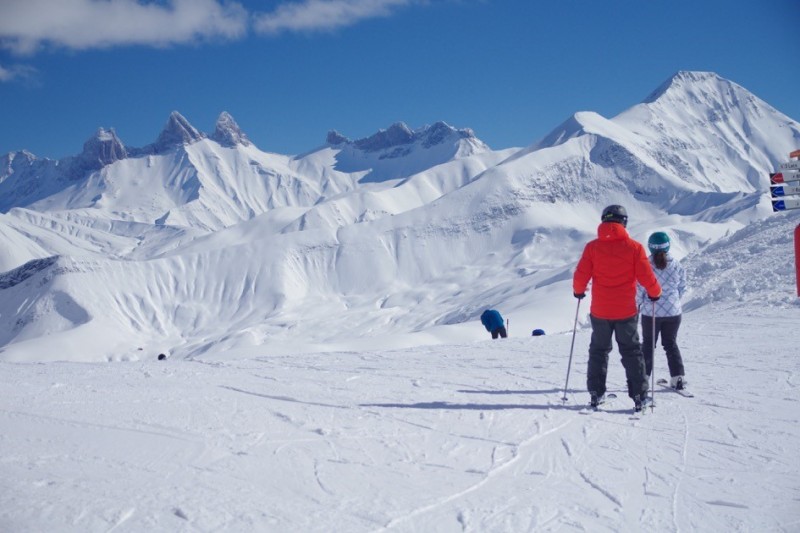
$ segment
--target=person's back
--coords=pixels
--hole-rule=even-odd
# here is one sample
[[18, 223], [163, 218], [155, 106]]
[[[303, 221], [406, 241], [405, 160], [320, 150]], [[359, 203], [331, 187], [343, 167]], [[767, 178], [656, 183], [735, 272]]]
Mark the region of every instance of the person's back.
[[587, 244], [575, 272], [575, 292], [583, 292], [591, 278], [592, 284], [592, 295], [591, 314], [597, 317], [607, 319], [617, 319], [628, 318], [636, 314], [636, 295], [637, 279], [645, 287], [657, 295], [661, 291], [650, 267], [644, 247], [639, 243], [631, 239], [623, 225], [615, 222], [602, 222], [598, 228], [598, 238]]
[[502, 317], [498, 311], [493, 309], [484, 311], [484, 312], [481, 316], [481, 321], [487, 330], [488, 331], [492, 331], [504, 325]]
[[635, 410], [642, 410], [648, 386], [645, 376], [645, 364], [637, 329], [636, 288], [637, 281], [644, 286], [650, 299], [655, 301], [660, 297], [661, 291], [642, 245], [630, 238], [626, 229], [628, 217], [624, 206], [612, 205], [604, 209], [598, 229], [598, 238], [586, 244], [573, 276], [573, 289], [575, 298], [582, 299], [591, 280], [592, 302], [590, 312], [592, 330], [587, 371], [587, 388], [591, 396], [591, 405], [595, 407], [603, 401], [606, 391], [608, 356], [612, 348], [612, 338], [616, 339], [626, 375], [628, 394], [634, 401]]
[[[681, 298], [686, 291], [686, 276], [682, 265], [665, 251], [663, 254], [653, 253], [649, 259], [654, 272], [663, 292], [656, 306], [656, 317], [678, 316], [682, 314]], [[639, 285], [637, 295], [637, 303], [640, 307], [646, 302], [646, 290]], [[648, 316], [654, 315], [652, 310], [643, 306], [642, 313]], [[653, 235], [665, 235], [662, 231]]]

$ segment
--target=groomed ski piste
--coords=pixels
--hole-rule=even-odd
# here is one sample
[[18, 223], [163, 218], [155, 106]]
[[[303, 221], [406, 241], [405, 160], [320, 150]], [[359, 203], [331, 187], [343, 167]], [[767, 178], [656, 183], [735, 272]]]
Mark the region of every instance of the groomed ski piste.
[[[563, 334], [384, 351], [380, 349], [221, 361], [175, 360], [109, 364], [54, 363], [1, 365], [5, 392], [1, 407], [0, 528], [5, 531], [286, 531], [330, 532], [427, 531], [431, 532], [488, 531], [796, 531], [800, 523], [797, 446], [800, 441], [800, 370], [793, 329], [775, 326], [800, 323], [798, 306], [780, 310], [759, 308], [755, 297], [751, 306], [687, 313], [680, 338], [694, 399], [656, 389], [656, 408], [635, 420], [624, 390], [624, 373], [615, 350], [609, 364], [609, 389], [621, 396], [606, 409], [580, 417], [588, 398], [583, 386], [589, 332], [583, 328], [576, 337], [576, 358], [566, 405], [561, 400], [571, 335]], [[662, 350], [656, 356], [656, 375], [667, 375]]]

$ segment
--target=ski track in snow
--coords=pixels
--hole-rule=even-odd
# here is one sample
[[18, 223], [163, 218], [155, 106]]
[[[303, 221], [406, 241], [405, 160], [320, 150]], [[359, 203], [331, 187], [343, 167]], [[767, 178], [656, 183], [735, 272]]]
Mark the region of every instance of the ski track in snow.
[[[687, 314], [680, 338], [694, 399], [656, 390], [656, 410], [633, 421], [624, 388], [624, 372], [614, 351], [609, 362], [609, 389], [620, 394], [612, 408], [581, 417], [588, 331], [578, 332], [568, 403], [560, 401], [570, 334], [369, 353], [348, 352], [237, 360], [106, 363], [0, 363], [0, 383], [15, 394], [3, 396], [0, 411], [0, 529], [11, 531], [369, 531], [730, 531], [791, 531], [800, 521], [796, 444], [800, 441], [800, 396], [792, 383], [800, 362], [782, 347], [792, 340], [792, 331], [779, 330], [766, 342], [758, 332], [773, 322], [773, 312], [716, 311]], [[785, 320], [800, 320], [797, 309], [779, 311]], [[661, 349], [656, 360], [657, 377], [666, 371]]]
[[375, 531], [383, 531], [388, 530], [410, 520], [419, 515], [436, 509], [446, 504], [470, 493], [478, 490], [485, 485], [493, 478], [499, 475], [521, 458], [521, 454], [533, 443], [555, 432], [559, 431], [573, 421], [567, 421], [558, 426], [543, 433], [537, 433], [525, 441], [511, 448], [511, 459], [497, 462], [494, 454], [499, 451], [497, 447], [493, 448], [492, 459], [492, 465], [490, 469], [479, 482], [463, 490], [449, 496], [433, 504], [416, 509], [404, 516], [393, 519], [384, 527]]

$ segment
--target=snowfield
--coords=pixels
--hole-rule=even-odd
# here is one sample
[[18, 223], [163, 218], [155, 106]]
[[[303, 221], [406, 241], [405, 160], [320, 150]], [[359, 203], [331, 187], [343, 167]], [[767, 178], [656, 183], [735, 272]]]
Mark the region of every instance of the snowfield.
[[[637, 420], [625, 395], [624, 373], [615, 351], [609, 365], [609, 389], [620, 396], [601, 413], [583, 414], [588, 329], [578, 331], [567, 402], [561, 402], [572, 333], [392, 350], [368, 350], [230, 360], [224, 352], [212, 359], [95, 363], [2, 364], [3, 399], [0, 414], [0, 530], [9, 531], [296, 531], [323, 532], [438, 531], [796, 531], [800, 525], [797, 447], [800, 442], [800, 360], [795, 349], [800, 310], [796, 305], [780, 311], [755, 307], [702, 310], [686, 314], [680, 338], [693, 399], [658, 387], [655, 408]], [[666, 377], [666, 360], [659, 348], [655, 376]]]

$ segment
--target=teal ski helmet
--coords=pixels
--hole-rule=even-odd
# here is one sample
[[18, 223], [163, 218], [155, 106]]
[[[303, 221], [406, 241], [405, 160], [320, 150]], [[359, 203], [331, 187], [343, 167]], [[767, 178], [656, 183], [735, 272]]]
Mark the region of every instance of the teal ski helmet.
[[648, 242], [648, 248], [652, 254], [656, 254], [658, 252], [663, 252], [668, 253], [670, 246], [670, 239], [668, 235], [664, 232], [655, 232], [649, 237]]

